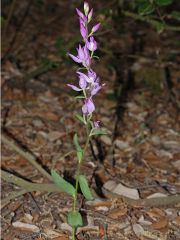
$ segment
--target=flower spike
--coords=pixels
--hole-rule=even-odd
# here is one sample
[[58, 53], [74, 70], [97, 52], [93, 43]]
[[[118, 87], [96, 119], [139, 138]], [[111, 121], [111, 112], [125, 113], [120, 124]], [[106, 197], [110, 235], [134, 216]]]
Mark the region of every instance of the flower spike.
[[76, 71], [79, 77], [79, 87], [75, 86], [76, 85], [68, 84], [69, 88], [70, 87], [75, 91], [82, 91], [84, 95], [85, 99], [82, 109], [83, 115], [88, 115], [91, 117], [92, 112], [94, 112], [95, 108], [95, 106], [92, 98], [100, 91], [104, 84], [100, 84], [99, 79], [94, 71], [93, 71], [91, 66], [94, 52], [95, 51], [97, 50], [97, 43], [93, 35], [96, 31], [97, 32], [100, 26], [100, 23], [95, 24], [92, 28], [90, 33], [88, 33], [88, 25], [92, 19], [93, 12], [93, 8], [90, 9], [89, 5], [85, 0], [84, 5], [84, 12], [81, 12], [77, 7], [76, 10], [77, 14], [79, 18], [80, 26], [80, 33], [83, 39], [84, 43], [82, 46], [80, 43], [77, 49], [77, 55], [75, 56], [71, 54], [68, 55], [72, 58], [73, 62], [74, 61], [79, 64], [80, 64], [85, 68], [85, 72]]

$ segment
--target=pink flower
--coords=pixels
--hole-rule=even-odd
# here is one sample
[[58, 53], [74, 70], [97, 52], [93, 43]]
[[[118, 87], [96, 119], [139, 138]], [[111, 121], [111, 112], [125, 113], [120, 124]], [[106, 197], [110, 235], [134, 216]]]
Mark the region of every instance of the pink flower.
[[86, 46], [82, 47], [81, 46], [79, 43], [79, 48], [77, 48], [78, 55], [76, 56], [75, 56], [71, 54], [68, 55], [74, 60], [74, 61], [78, 63], [82, 63], [83, 66], [89, 69], [91, 63], [91, 59], [89, 53], [89, 52]]
[[100, 126], [100, 121], [95, 121], [93, 122], [94, 128], [99, 128]]
[[91, 33], [92, 33], [96, 32], [99, 28], [101, 24], [99, 23], [94, 26], [93, 27], [91, 31]]
[[82, 105], [82, 110], [83, 114], [87, 115], [92, 114], [92, 113], [95, 109], [95, 106], [92, 100], [93, 99], [87, 98], [89, 99], [86, 99], [83, 106]]
[[86, 44], [88, 49], [93, 52], [97, 49], [97, 43], [94, 38], [95, 37], [91, 36], [89, 42], [87, 39]]
[[85, 41], [86, 41], [88, 36], [87, 28], [88, 27], [84, 26], [83, 22], [80, 21], [80, 32], [84, 40]]
[[93, 13], [93, 8], [92, 8], [88, 15], [88, 23], [91, 21]]

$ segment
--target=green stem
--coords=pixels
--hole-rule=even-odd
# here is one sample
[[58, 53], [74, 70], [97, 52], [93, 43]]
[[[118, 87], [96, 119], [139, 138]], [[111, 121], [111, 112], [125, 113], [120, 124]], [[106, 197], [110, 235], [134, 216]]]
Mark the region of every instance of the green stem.
[[77, 228], [73, 227], [72, 232], [72, 240], [75, 240], [75, 235], [76, 229]]
[[75, 193], [73, 205], [73, 211], [76, 211], [77, 197], [78, 188], [79, 178], [81, 166], [84, 159], [87, 148], [91, 137], [90, 134], [91, 136], [91, 131], [89, 131], [89, 122], [87, 122], [86, 127], [87, 137], [85, 145], [83, 151], [83, 156], [81, 161], [78, 161], [78, 163], [76, 175], [75, 191]]

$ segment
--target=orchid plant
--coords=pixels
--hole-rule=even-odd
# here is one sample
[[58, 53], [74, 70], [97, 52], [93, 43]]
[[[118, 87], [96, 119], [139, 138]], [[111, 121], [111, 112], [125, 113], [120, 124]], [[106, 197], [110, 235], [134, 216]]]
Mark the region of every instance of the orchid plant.
[[75, 62], [82, 65], [80, 69], [77, 72], [77, 76], [79, 80], [78, 86], [70, 84], [66, 84], [73, 90], [82, 93], [82, 95], [76, 98], [83, 98], [82, 109], [82, 115], [76, 113], [76, 118], [85, 126], [87, 135], [85, 144], [83, 148], [80, 146], [77, 133], [75, 133], [73, 140], [75, 147], [78, 161], [76, 174], [75, 179], [76, 180], [75, 187], [64, 179], [54, 170], [51, 171], [52, 178], [55, 183], [59, 188], [73, 197], [73, 204], [72, 211], [69, 212], [68, 217], [68, 222], [72, 229], [72, 239], [74, 240], [76, 232], [77, 227], [83, 225], [82, 217], [77, 207], [77, 203], [78, 187], [80, 186], [81, 191], [84, 196], [87, 200], [92, 200], [93, 196], [89, 187], [88, 182], [85, 176], [81, 172], [81, 166], [83, 162], [91, 137], [95, 135], [106, 134], [105, 129], [100, 127], [100, 121], [92, 121], [93, 112], [95, 111], [94, 96], [100, 91], [104, 84], [101, 84], [99, 78], [96, 73], [92, 68], [92, 62], [94, 57], [95, 59], [94, 53], [97, 49], [97, 43], [93, 35], [100, 28], [100, 23], [95, 24], [89, 32], [89, 23], [91, 22], [93, 13], [93, 8], [90, 10], [88, 2], [84, 2], [84, 13], [77, 9], [76, 10], [77, 14], [79, 18], [80, 26], [80, 32], [83, 39], [83, 44], [79, 44], [77, 51], [77, 56], [70, 54], [69, 55]]

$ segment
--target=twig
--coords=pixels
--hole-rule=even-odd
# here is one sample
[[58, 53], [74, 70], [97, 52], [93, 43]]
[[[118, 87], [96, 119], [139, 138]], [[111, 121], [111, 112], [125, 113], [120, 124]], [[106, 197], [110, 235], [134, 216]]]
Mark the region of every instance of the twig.
[[[141, 16], [137, 14], [127, 11], [122, 11], [122, 12], [125, 16], [135, 18], [133, 19], [143, 21], [149, 23], [154, 26], [155, 26], [160, 23], [157, 21], [144, 16]], [[180, 31], [180, 27], [178, 26], [172, 26], [165, 24], [164, 27], [165, 30], [172, 31]]]
[[4, 63], [9, 56], [9, 54], [12, 54], [12, 49], [14, 45], [15, 41], [16, 43], [17, 36], [21, 29], [25, 21], [25, 19], [29, 11], [31, 6], [32, 6], [32, 0], [29, 0], [29, 1], [26, 8], [24, 13], [21, 19], [20, 24], [16, 27], [14, 36], [12, 38], [9, 44], [9, 46], [5, 52], [2, 58], [2, 61], [4, 61]]
[[[51, 64], [49, 64], [44, 66], [40, 66], [36, 68], [37, 69], [31, 71], [23, 76], [19, 77], [17, 77], [14, 79], [11, 78], [6, 80], [2, 85], [2, 90], [3, 90], [5, 86], [13, 87], [14, 85], [17, 88], [22, 86], [23, 85], [27, 84], [27, 81], [33, 78], [38, 77], [38, 76], [43, 74], [47, 72], [53, 68], [54, 67], [53, 63]], [[56, 63], [54, 64], [58, 64], [60, 63]]]
[[25, 81], [36, 77], [42, 74], [47, 72], [48, 71], [53, 68], [54, 64], [59, 64], [57, 63], [51, 63], [49, 64], [44, 66], [40, 66], [38, 67], [34, 70], [30, 72], [26, 75], [23, 77], [23, 81]]
[[25, 189], [22, 190], [17, 192], [16, 191], [12, 192], [9, 196], [1, 200], [1, 208], [3, 208], [12, 200], [22, 195], [23, 195], [29, 191]]
[[7, 145], [15, 151], [22, 156], [27, 160], [41, 173], [47, 178], [51, 181], [52, 181], [51, 175], [45, 170], [43, 169], [41, 165], [38, 164], [36, 160], [37, 160], [37, 157], [36, 157], [32, 154], [26, 150], [22, 149], [13, 138], [8, 137], [7, 134], [6, 134], [2, 132], [1, 138], [3, 143]]
[[54, 184], [43, 184], [28, 182], [28, 181], [16, 176], [13, 174], [7, 172], [3, 170], [1, 170], [1, 175], [2, 179], [9, 183], [12, 183], [18, 186], [23, 188], [23, 190], [21, 190], [18, 192], [14, 192], [9, 196], [2, 200], [2, 207], [4, 207], [9, 201], [26, 193], [35, 191], [48, 192], [61, 192], [61, 190]]
[[9, 11], [7, 20], [5, 21], [4, 32], [3, 30], [2, 38], [5, 38], [9, 23], [11, 19], [15, 8], [16, 2], [16, 0], [13, 0], [12, 5], [11, 3], [10, 10]]
[[39, 191], [56, 192], [61, 192], [61, 190], [55, 185], [50, 183], [50, 184], [33, 183], [16, 176], [13, 174], [6, 172], [8, 171], [1, 170], [1, 175], [2, 179], [9, 183], [14, 183], [14, 184], [19, 186], [25, 189], [29, 192], [35, 191]]
[[173, 195], [169, 195], [165, 197], [158, 197], [146, 199], [140, 199], [136, 200], [131, 198], [120, 195], [116, 193], [111, 192], [108, 190], [104, 188], [102, 190], [104, 195], [109, 199], [118, 199], [122, 202], [123, 201], [127, 204], [131, 206], [151, 207], [172, 206], [177, 205], [175, 204], [180, 204], [180, 194]]

